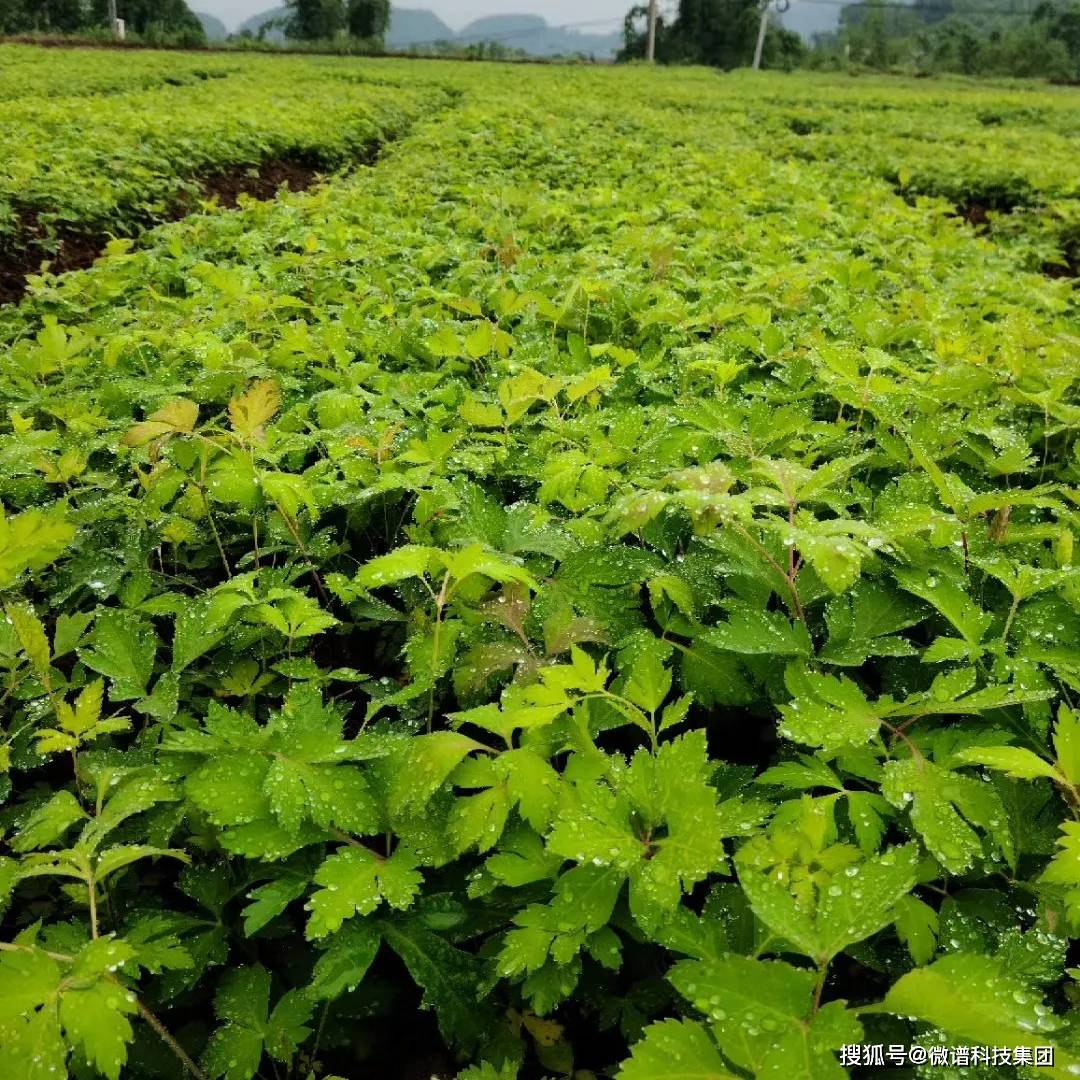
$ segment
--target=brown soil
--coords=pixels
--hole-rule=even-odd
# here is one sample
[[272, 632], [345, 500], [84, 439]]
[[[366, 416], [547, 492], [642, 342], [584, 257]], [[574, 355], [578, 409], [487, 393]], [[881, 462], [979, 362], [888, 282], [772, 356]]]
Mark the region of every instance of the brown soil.
[[989, 227], [988, 207], [977, 201], [971, 200], [958, 206], [956, 211], [957, 215], [976, 228], [985, 229]]
[[[26, 275], [39, 273], [42, 262], [48, 260], [50, 272], [55, 274], [88, 268], [99, 257], [110, 237], [104, 232], [68, 226], [55, 230], [52, 245], [37, 212], [25, 208], [19, 211], [18, 240], [11, 246], [0, 245], [0, 305], [19, 302], [27, 290]], [[235, 209], [242, 194], [260, 200], [273, 199], [282, 187], [294, 193], [307, 190], [320, 180], [320, 171], [304, 161], [276, 158], [266, 160], [256, 166], [241, 166], [201, 178], [200, 185], [204, 199], [215, 197], [223, 208]], [[178, 220], [198, 210], [198, 202], [189, 199], [178, 202], [165, 220]], [[373, 142], [360, 158], [358, 164], [371, 165], [377, 158], [382, 146]], [[150, 227], [161, 222], [149, 219], [144, 226]]]
[[35, 212], [23, 209], [19, 213], [19, 235], [22, 239], [20, 246], [14, 249], [0, 246], [0, 304], [14, 303], [21, 299], [27, 289], [26, 276], [39, 272], [43, 260], [49, 260], [51, 272], [58, 273], [88, 268], [95, 261], [108, 241], [108, 236], [83, 232], [69, 228], [57, 230], [55, 248], [51, 253], [45, 245], [47, 235]]
[[284, 159], [268, 159], [256, 166], [237, 168], [208, 176], [203, 179], [201, 184], [205, 198], [216, 197], [221, 206], [230, 209], [236, 208], [241, 194], [260, 200], [268, 200], [274, 198], [282, 187], [292, 192], [306, 191], [318, 181], [320, 175], [316, 170], [301, 163]]

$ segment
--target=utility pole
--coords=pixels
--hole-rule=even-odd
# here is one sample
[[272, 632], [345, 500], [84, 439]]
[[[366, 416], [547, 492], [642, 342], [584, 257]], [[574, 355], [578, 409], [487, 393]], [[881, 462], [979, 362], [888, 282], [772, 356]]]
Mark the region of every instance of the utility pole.
[[769, 9], [769, 0], [762, 0], [759, 28], [752, 67], [755, 71], [760, 69], [764, 44], [766, 35]]
[[115, 36], [117, 32], [117, 15], [116, 0], [107, 0], [107, 20], [109, 32]]
[[649, 0], [646, 52], [646, 60], [649, 62], [655, 62], [655, 47], [657, 12], [657, 0]]

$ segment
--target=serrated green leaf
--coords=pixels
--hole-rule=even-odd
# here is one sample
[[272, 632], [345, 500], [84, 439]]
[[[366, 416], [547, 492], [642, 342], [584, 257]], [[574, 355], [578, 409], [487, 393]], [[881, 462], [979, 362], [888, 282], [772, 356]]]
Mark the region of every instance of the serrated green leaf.
[[247, 896], [251, 902], [243, 908], [244, 934], [249, 937], [256, 933], [284, 911], [289, 904], [305, 893], [308, 883], [304, 877], [281, 876], [249, 892]]
[[735, 1074], [726, 1068], [717, 1048], [701, 1025], [690, 1021], [664, 1020], [655, 1023], [646, 1028], [641, 1039], [633, 1047], [630, 1058], [621, 1065], [618, 1075], [619, 1080], [657, 1080], [660, 1076], [670, 1080], [736, 1080]]
[[1000, 771], [1013, 778], [1030, 780], [1039, 777], [1048, 777], [1052, 778], [1056, 775], [1053, 766], [1025, 748], [1010, 746], [997, 746], [993, 747], [975, 747], [961, 750], [956, 756], [959, 761], [968, 764], [983, 765], [996, 771]]
[[311, 1028], [307, 1026], [316, 1005], [302, 989], [292, 989], [283, 994], [276, 1004], [267, 1021], [265, 1033], [265, 1047], [268, 1054], [277, 1061], [288, 1063], [311, 1033]]
[[908, 895], [900, 899], [897, 906], [896, 929], [901, 941], [905, 944], [915, 964], [927, 964], [932, 958], [936, 950], [939, 920], [937, 911], [913, 895]]
[[847, 678], [814, 673], [796, 662], [787, 667], [785, 680], [793, 701], [780, 706], [782, 718], [779, 730], [782, 737], [832, 753], [845, 748], [863, 746], [879, 732], [881, 723], [880, 711], [869, 701], [854, 682]]
[[10, 843], [12, 850], [22, 853], [54, 845], [75, 822], [84, 819], [87, 815], [73, 795], [69, 791], [61, 789], [27, 819]]
[[428, 571], [434, 557], [438, 555], [437, 550], [419, 545], [405, 545], [385, 555], [377, 557], [367, 562], [357, 575], [356, 581], [365, 588], [376, 588], [394, 584], [413, 577], [423, 577]]
[[414, 922], [383, 922], [382, 931], [386, 942], [401, 958], [415, 983], [424, 989], [424, 1005], [434, 1009], [440, 1030], [446, 1040], [467, 1052], [479, 1042], [491, 1020], [481, 1000], [481, 968], [478, 960], [471, 955], [450, 945], [439, 936], [418, 926]]
[[1004, 828], [1005, 812], [1000, 798], [991, 786], [973, 778], [949, 771], [922, 758], [889, 762], [885, 767], [881, 790], [884, 797], [896, 808], [909, 811], [912, 824], [930, 852], [950, 872], [959, 873], [969, 868], [977, 857], [983, 855], [983, 844], [973, 825], [986, 830], [1007, 856], [1011, 856], [1011, 838]]
[[132, 613], [109, 610], [97, 618], [90, 640], [90, 647], [78, 649], [79, 659], [92, 670], [110, 678], [110, 698], [115, 701], [130, 700], [143, 697], [153, 669], [158, 646], [158, 639], [152, 625]]
[[127, 1017], [137, 1012], [137, 1002], [132, 992], [114, 983], [104, 980], [84, 989], [70, 989], [61, 996], [59, 1011], [60, 1020], [66, 1040], [79, 1050], [96, 1069], [110, 1080], [119, 1080], [121, 1070], [127, 1059], [127, 1047], [135, 1034]]
[[767, 610], [756, 610], [746, 605], [730, 605], [728, 621], [703, 629], [698, 636], [700, 640], [715, 648], [740, 654], [778, 656], [808, 656], [812, 650], [809, 636], [803, 623], [793, 623], [781, 613]]
[[391, 809], [395, 814], [419, 811], [446, 781], [455, 767], [470, 753], [483, 747], [474, 740], [455, 732], [444, 731], [416, 737], [410, 740], [398, 766], [389, 797]]
[[333, 934], [326, 949], [315, 964], [311, 984], [309, 988], [311, 995], [318, 1000], [332, 1000], [359, 985], [374, 959], [381, 942], [381, 937], [378, 928], [362, 920], [353, 920]]
[[[997, 958], [954, 952], [927, 967], [914, 970], [901, 977], [889, 990], [882, 1008], [899, 1015], [921, 1019], [956, 1037], [987, 1045], [1035, 1046], [1052, 1044], [1049, 1034], [1062, 1025], [1041, 1003], [1039, 994], [1011, 975]], [[1059, 1049], [1054, 1065], [1065, 1075], [1068, 1055]]]
[[404, 909], [410, 905], [422, 882], [415, 856], [406, 848], [399, 846], [391, 856], [383, 858], [366, 848], [350, 845], [339, 849], [325, 860], [315, 875], [315, 883], [322, 887], [313, 894], [306, 905], [311, 914], [307, 927], [308, 939], [317, 939], [339, 929], [344, 921], [356, 914], [368, 915], [384, 901], [392, 908]]

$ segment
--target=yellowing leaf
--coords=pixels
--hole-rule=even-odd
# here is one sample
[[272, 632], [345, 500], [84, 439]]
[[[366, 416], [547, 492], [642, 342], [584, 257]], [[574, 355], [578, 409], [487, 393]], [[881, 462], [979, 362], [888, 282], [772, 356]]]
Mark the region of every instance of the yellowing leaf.
[[145, 420], [132, 426], [125, 434], [121, 441], [123, 445], [134, 447], [140, 446], [156, 438], [192, 433], [200, 410], [195, 402], [182, 398], [174, 401], [153, 413]]
[[261, 439], [264, 427], [277, 413], [281, 405], [281, 395], [279, 385], [272, 380], [261, 380], [254, 383], [243, 393], [231, 400], [228, 407], [230, 420], [234, 431], [243, 438], [257, 440]]
[[14, 629], [20, 645], [34, 669], [40, 675], [47, 678], [51, 657], [50, 647], [42, 624], [30, 606], [22, 604], [8, 604], [6, 608], [7, 617]]
[[561, 1038], [564, 1030], [562, 1025], [552, 1020], [541, 1018], [530, 1012], [526, 1012], [522, 1018], [523, 1025], [539, 1046], [554, 1046]]
[[76, 527], [55, 513], [44, 513], [38, 510], [29, 510], [7, 519], [0, 508], [0, 588], [6, 588], [13, 584], [25, 570], [41, 569], [50, 564], [66, 550], [76, 535]]

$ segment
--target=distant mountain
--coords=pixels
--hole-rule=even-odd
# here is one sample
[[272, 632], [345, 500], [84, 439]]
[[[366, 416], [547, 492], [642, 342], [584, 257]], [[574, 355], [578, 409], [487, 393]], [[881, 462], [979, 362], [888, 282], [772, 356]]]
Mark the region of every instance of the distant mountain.
[[536, 14], [505, 14], [478, 18], [469, 24], [457, 35], [459, 40], [464, 41], [497, 40], [504, 37], [520, 36], [546, 32], [550, 29], [544, 17]]
[[[262, 12], [252, 16], [243, 22], [237, 29], [237, 33], [248, 32], [257, 37], [260, 30], [266, 23], [287, 18], [290, 13], [285, 7], [279, 7]], [[284, 35], [281, 28], [268, 30], [265, 35], [266, 40], [280, 42], [284, 40]]]
[[225, 25], [221, 20], [214, 16], [203, 12], [194, 12], [195, 16], [200, 22], [208, 41], [212, 42], [224, 40], [229, 34]]
[[[489, 16], [474, 21], [457, 34], [434, 13], [426, 9], [393, 7], [385, 43], [389, 50], [404, 50], [414, 47], [425, 47], [444, 41], [465, 44], [494, 41], [511, 49], [520, 49], [533, 56], [582, 55], [608, 59], [622, 46], [622, 33], [590, 34], [550, 26], [542, 16], [527, 14]], [[237, 27], [237, 33], [249, 32], [256, 37], [264, 23], [288, 16], [287, 8], [279, 7], [252, 16]], [[280, 28], [266, 31], [266, 40], [280, 42], [285, 38]], [[215, 39], [217, 28], [210, 29], [209, 21], [218, 22], [210, 16], [201, 16], [209, 39]]]
[[440, 41], [449, 41], [455, 38], [455, 32], [430, 10], [393, 7], [388, 31], [385, 40], [387, 47], [393, 49], [404, 49], [411, 45], [428, 44]]
[[623, 44], [622, 32], [612, 32], [600, 34], [588, 34], [549, 25], [542, 16], [530, 14], [509, 14], [484, 17], [476, 20], [463, 29], [454, 40], [463, 44], [492, 41], [539, 56], [582, 54], [605, 58], [611, 57]]

